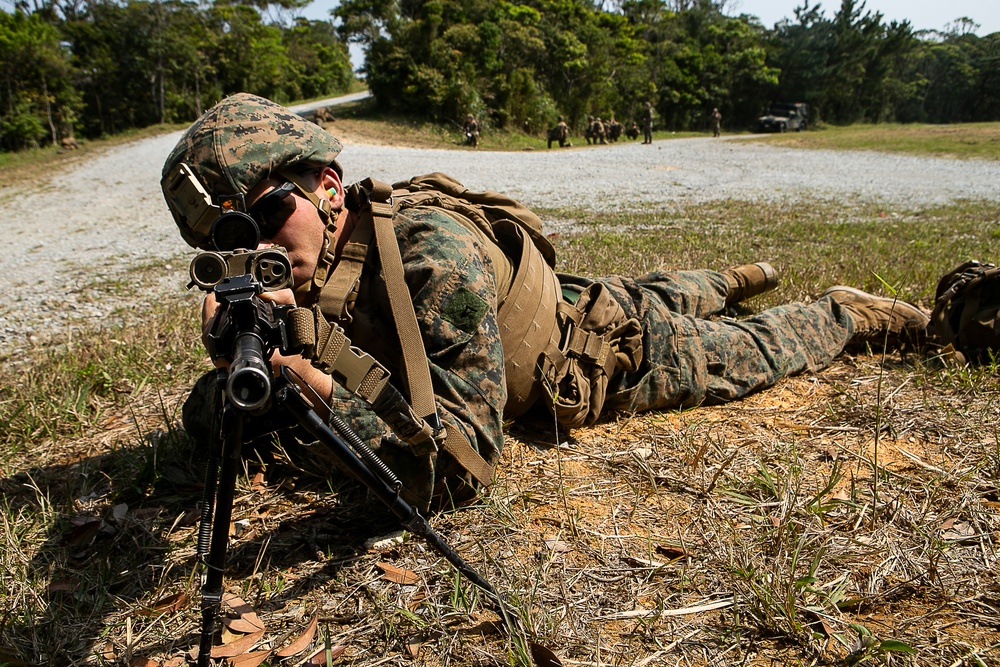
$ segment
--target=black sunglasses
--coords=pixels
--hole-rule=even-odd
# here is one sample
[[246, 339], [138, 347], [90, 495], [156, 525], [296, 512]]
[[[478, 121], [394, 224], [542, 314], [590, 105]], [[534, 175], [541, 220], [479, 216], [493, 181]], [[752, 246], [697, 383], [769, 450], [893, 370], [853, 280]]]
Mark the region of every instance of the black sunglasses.
[[296, 190], [296, 186], [290, 182], [286, 182], [269, 191], [254, 203], [246, 213], [257, 223], [262, 239], [269, 239], [276, 235], [296, 209], [297, 204], [294, 198], [288, 198]]

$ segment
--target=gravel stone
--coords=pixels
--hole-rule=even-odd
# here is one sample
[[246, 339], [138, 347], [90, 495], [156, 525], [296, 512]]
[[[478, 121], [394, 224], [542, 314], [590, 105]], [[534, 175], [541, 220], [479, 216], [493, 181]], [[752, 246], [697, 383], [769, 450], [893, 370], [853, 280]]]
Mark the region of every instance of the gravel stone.
[[[473, 190], [490, 189], [509, 194], [536, 208], [580, 208], [598, 211], [676, 208], [689, 204], [720, 199], [793, 202], [823, 199], [916, 207], [966, 199], [1000, 201], [1000, 162], [904, 156], [872, 152], [787, 149], [736, 137], [715, 139], [707, 137], [658, 141], [650, 146], [632, 142], [603, 146], [501, 153], [472, 150], [434, 150], [378, 146], [347, 142], [341, 158], [348, 182], [368, 176], [391, 182], [434, 171], [449, 173]], [[173, 133], [119, 146], [53, 176], [49, 187], [32, 191], [23, 186], [0, 186], [8, 247], [6, 267], [0, 275], [0, 346], [5, 356], [16, 355], [19, 347], [80, 322], [105, 320], [121, 310], [139, 308], [164, 294], [182, 292], [188, 280], [187, 265], [195, 253], [180, 240], [158, 188], [161, 165], [181, 134]], [[141, 283], [132, 269], [139, 265], [154, 268]]]

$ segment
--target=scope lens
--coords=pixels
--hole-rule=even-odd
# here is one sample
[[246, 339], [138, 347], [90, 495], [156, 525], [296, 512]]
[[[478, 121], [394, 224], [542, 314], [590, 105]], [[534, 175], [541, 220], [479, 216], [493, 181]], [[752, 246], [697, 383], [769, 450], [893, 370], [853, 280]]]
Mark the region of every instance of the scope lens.
[[209, 252], [204, 252], [195, 257], [192, 261], [190, 267], [191, 280], [199, 287], [203, 289], [209, 289], [220, 283], [228, 275], [228, 264], [224, 257], [217, 253]]
[[256, 249], [260, 242], [260, 232], [256, 222], [248, 214], [237, 212], [228, 212], [219, 217], [213, 225], [211, 232], [212, 241], [216, 249], [220, 251], [234, 251], [240, 249]]

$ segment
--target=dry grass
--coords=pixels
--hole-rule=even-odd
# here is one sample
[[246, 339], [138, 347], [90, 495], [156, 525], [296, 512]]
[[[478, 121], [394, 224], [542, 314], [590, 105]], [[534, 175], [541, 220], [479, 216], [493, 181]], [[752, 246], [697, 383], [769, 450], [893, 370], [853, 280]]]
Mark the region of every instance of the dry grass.
[[[996, 579], [1000, 465], [997, 367], [956, 370], [914, 357], [842, 356], [826, 371], [786, 380], [739, 403], [674, 412], [610, 416], [593, 427], [560, 433], [540, 415], [510, 425], [497, 484], [478, 504], [432, 517], [432, 525], [487, 579], [510, 596], [532, 638], [556, 652], [563, 665], [992, 665], [1000, 661], [1000, 585]], [[200, 621], [195, 532], [204, 458], [177, 428], [186, 387], [208, 366], [197, 346], [196, 308], [187, 298], [156, 309], [119, 313], [120, 324], [84, 332], [63, 344], [29, 349], [31, 365], [1, 358], [7, 381], [0, 385], [0, 610], [0, 665], [180, 665], [198, 640]], [[294, 665], [328, 642], [340, 665], [521, 665], [526, 661], [524, 645], [505, 636], [481, 595], [418, 538], [392, 539], [397, 523], [363, 491], [336, 475], [315, 451], [269, 447], [249, 456], [238, 486], [227, 589], [250, 603], [265, 626], [261, 648], [277, 648], [297, 638], [316, 615], [319, 631], [308, 652], [280, 663]], [[638, 272], [659, 264], [682, 266], [777, 257], [787, 280], [778, 292], [749, 306], [815, 294], [834, 280], [874, 281], [870, 271], [898, 267], [907, 292], [925, 300], [943, 263], [977, 249], [984, 260], [997, 255], [996, 206], [970, 203], [920, 212], [849, 210], [823, 230], [824, 206], [805, 211], [733, 202], [664, 214], [663, 227], [621, 236], [586, 231], [561, 236], [558, 249], [572, 270], [602, 272], [614, 261]], [[380, 563], [412, 573], [415, 584], [394, 583]], [[646, 230], [652, 216], [613, 222]], [[934, 229], [953, 230], [947, 242], [928, 244]]]

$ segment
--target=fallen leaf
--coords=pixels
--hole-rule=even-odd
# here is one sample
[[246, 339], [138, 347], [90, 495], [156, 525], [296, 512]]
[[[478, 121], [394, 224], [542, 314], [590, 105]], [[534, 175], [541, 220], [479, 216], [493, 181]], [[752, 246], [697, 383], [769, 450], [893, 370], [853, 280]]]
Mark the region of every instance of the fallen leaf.
[[237, 614], [237, 618], [222, 618], [223, 622], [232, 632], [247, 633], [251, 633], [265, 629], [264, 625], [250, 605], [236, 595], [224, 595], [223, 601], [233, 612]]
[[184, 593], [178, 593], [160, 599], [151, 606], [140, 611], [141, 614], [148, 616], [175, 612], [181, 609], [188, 602], [188, 596]]
[[[323, 647], [318, 650], [303, 663], [303, 667], [327, 667], [326, 647]], [[335, 661], [345, 652], [347, 647], [343, 645], [332, 646], [330, 650], [329, 662]]]
[[642, 559], [626, 555], [622, 555], [621, 560], [625, 563], [633, 567], [648, 568], [656, 569], [667, 565], [664, 562]]
[[300, 637], [276, 653], [277, 657], [288, 657], [299, 654], [306, 649], [315, 635], [318, 623], [318, 613], [313, 615], [306, 629]]
[[230, 667], [255, 667], [263, 662], [271, 653], [270, 649], [262, 651], [256, 651], [229, 658], [227, 662]]
[[128, 504], [123, 503], [116, 505], [113, 509], [113, 517], [116, 522], [120, 523], [124, 520], [128, 513]]
[[133, 657], [129, 664], [129, 667], [160, 667], [160, 662], [158, 661], [142, 657]]
[[213, 647], [210, 654], [211, 658], [229, 658], [241, 655], [249, 652], [264, 635], [264, 631], [263, 630], [247, 635], [233, 642], [219, 646]]
[[258, 471], [254, 476], [251, 482], [251, 490], [255, 492], [263, 492], [266, 488], [264, 473], [262, 471]]
[[402, 585], [414, 585], [420, 582], [419, 576], [410, 570], [399, 568], [387, 563], [380, 562], [375, 564], [384, 572], [382, 579]]
[[78, 547], [87, 545], [92, 541], [102, 527], [103, 523], [101, 519], [90, 518], [80, 523], [66, 534], [63, 540], [64, 544], [71, 547]]
[[404, 645], [407, 655], [411, 658], [415, 658], [418, 656], [420, 649], [423, 645], [423, 641], [417, 638], [411, 638]]
[[535, 642], [529, 642], [530, 649], [533, 660], [536, 667], [562, 667], [562, 663], [558, 658], [553, 651]]
[[54, 592], [73, 592], [79, 587], [79, 581], [68, 579], [58, 579], [50, 582], [48, 585], [46, 590], [51, 593]]
[[570, 545], [564, 541], [550, 538], [544, 540], [545, 547], [550, 551], [554, 553], [564, 553], [570, 551], [571, 549]]
[[655, 549], [656, 551], [672, 560], [677, 560], [683, 558], [690, 557], [691, 554], [679, 547], [668, 545], [657, 545]]

